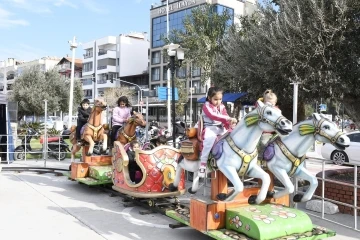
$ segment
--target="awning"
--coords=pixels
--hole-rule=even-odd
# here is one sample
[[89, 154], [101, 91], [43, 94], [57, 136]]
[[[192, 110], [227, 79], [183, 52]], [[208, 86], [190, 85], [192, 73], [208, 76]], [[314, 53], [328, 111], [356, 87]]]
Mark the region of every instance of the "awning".
[[[223, 97], [222, 101], [225, 102], [234, 102], [240, 98], [245, 96], [248, 94], [245, 92], [241, 93], [225, 93], [223, 96]], [[206, 97], [204, 97], [200, 99], [196, 102], [200, 103], [204, 103], [206, 101]]]

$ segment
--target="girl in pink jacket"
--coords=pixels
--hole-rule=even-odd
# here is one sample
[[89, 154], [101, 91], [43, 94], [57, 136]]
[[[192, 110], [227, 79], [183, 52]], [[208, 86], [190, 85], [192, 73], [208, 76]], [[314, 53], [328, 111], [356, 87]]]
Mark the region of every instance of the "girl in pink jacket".
[[118, 99], [117, 104], [118, 106], [113, 109], [112, 120], [112, 127], [111, 138], [112, 142], [116, 140], [117, 131], [126, 123], [127, 119], [131, 117], [131, 107], [127, 97], [123, 96]]
[[204, 125], [204, 130], [203, 148], [201, 154], [200, 160], [201, 160], [199, 171], [199, 177], [205, 177], [206, 167], [209, 154], [216, 140], [217, 136], [221, 135], [227, 132], [227, 130], [232, 124], [237, 122], [237, 120], [228, 116], [225, 106], [222, 104], [223, 92], [222, 88], [216, 87], [210, 87], [207, 94], [207, 98], [205, 103], [202, 108], [202, 114]]

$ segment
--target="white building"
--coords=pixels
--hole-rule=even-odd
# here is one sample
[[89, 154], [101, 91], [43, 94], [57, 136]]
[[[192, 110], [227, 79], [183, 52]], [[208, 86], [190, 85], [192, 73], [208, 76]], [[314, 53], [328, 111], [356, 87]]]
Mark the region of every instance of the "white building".
[[113, 79], [141, 74], [148, 71], [148, 58], [149, 42], [145, 33], [133, 33], [129, 34], [121, 34], [118, 36], [108, 36], [97, 40], [84, 43], [82, 46], [85, 52], [83, 60], [82, 79], [84, 93], [84, 97], [92, 99], [102, 95], [105, 89], [117, 86], [119, 86], [120, 83]]
[[[19, 61], [13, 58], [8, 58], [7, 60], [0, 62], [0, 91], [3, 91], [5, 93], [12, 90], [12, 86], [18, 77], [27, 69], [33, 66], [39, 66], [42, 71], [47, 71], [53, 68], [57, 65], [60, 60], [60, 58], [54, 57], [43, 57], [43, 58], [30, 61], [27, 62], [23, 61]], [[5, 74], [7, 80], [5, 82], [4, 80], [4, 76]]]

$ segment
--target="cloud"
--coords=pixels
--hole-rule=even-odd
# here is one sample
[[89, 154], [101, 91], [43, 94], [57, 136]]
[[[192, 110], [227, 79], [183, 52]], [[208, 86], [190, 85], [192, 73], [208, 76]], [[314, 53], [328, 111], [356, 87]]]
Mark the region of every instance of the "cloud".
[[0, 7], [0, 28], [9, 28], [15, 26], [26, 26], [30, 24], [25, 20], [13, 18], [12, 17], [13, 14], [10, 12]]
[[90, 11], [101, 14], [104, 14], [108, 12], [108, 10], [101, 7], [101, 5], [99, 5], [96, 1], [90, 0], [82, 0], [82, 2], [85, 8], [86, 8]]
[[54, 6], [60, 7], [62, 6], [66, 6], [76, 9], [78, 8], [78, 6], [71, 2], [66, 0], [57, 0], [54, 2]]
[[48, 1], [36, 0], [4, 0], [9, 3], [9, 5], [15, 8], [18, 8], [23, 9], [30, 12], [39, 13], [50, 13], [52, 12], [49, 7], [46, 6], [45, 2], [47, 2]]

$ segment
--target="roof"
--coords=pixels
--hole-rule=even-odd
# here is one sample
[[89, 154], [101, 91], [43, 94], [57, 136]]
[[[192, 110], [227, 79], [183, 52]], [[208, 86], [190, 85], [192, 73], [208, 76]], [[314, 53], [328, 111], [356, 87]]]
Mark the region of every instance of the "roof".
[[[82, 68], [82, 61], [84, 60], [80, 59], [75, 59], [75, 67], [80, 68]], [[72, 62], [72, 58], [68, 57], [63, 57], [59, 62], [57, 65], [61, 64], [66, 60], [68, 62]]]
[[[223, 97], [222, 101], [225, 102], [234, 102], [242, 97], [246, 96], [248, 94], [245, 92], [241, 93], [225, 93], [223, 96]], [[206, 101], [206, 97], [204, 97], [200, 99], [196, 102], [200, 103], [204, 103]]]

